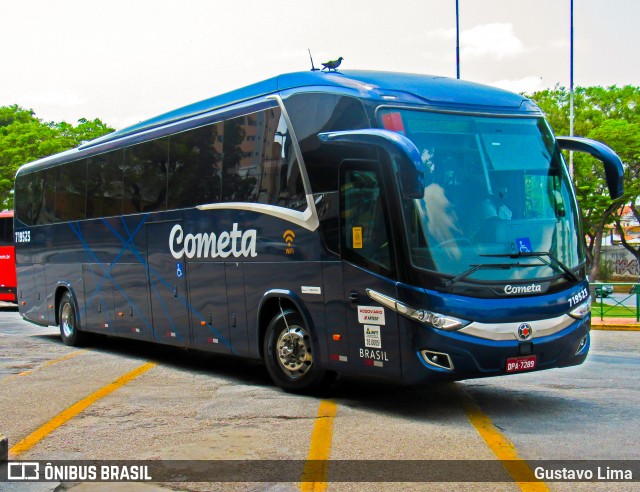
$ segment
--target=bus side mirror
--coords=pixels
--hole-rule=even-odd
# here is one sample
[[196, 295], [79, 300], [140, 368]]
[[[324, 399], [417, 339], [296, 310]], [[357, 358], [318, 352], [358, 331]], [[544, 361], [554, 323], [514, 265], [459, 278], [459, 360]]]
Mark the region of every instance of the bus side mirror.
[[566, 150], [584, 152], [588, 153], [604, 163], [605, 175], [610, 196], [613, 200], [619, 198], [624, 194], [624, 183], [623, 185], [624, 170], [622, 162], [618, 155], [608, 146], [600, 142], [586, 138], [576, 137], [557, 137], [556, 140], [561, 149]]
[[353, 144], [379, 147], [385, 150], [397, 164], [401, 191], [404, 198], [416, 199], [424, 197], [424, 182], [425, 168], [417, 148], [407, 137], [399, 133], [381, 129], [361, 129], [356, 130], [319, 133], [318, 137], [323, 143], [346, 144]]

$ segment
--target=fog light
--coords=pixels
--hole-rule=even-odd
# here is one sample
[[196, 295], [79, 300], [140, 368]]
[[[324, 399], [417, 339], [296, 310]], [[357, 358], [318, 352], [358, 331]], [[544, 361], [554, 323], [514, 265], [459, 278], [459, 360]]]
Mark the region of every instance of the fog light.
[[587, 333], [580, 341], [577, 349], [575, 355], [578, 355], [585, 351], [588, 346], [589, 336]]
[[427, 350], [422, 350], [421, 354], [425, 362], [430, 365], [440, 368], [449, 370], [453, 370], [454, 368], [453, 364], [449, 355], [445, 353], [438, 352]]

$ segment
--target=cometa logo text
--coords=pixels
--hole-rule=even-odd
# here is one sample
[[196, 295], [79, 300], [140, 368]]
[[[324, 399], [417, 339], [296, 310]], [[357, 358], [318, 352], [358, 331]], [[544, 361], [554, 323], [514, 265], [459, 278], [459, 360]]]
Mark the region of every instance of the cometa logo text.
[[539, 284], [532, 284], [528, 285], [519, 285], [515, 286], [509, 285], [505, 285], [504, 290], [505, 294], [521, 294], [538, 293], [542, 293], [542, 286]]
[[257, 257], [256, 246], [257, 231], [253, 229], [242, 231], [238, 229], [238, 224], [234, 223], [231, 232], [225, 231], [217, 234], [213, 232], [207, 233], [188, 234], [184, 235], [181, 225], [177, 224], [171, 229], [169, 240], [169, 246], [172, 256], [176, 259], [181, 259], [184, 255], [188, 258], [226, 258], [232, 255], [236, 257]]

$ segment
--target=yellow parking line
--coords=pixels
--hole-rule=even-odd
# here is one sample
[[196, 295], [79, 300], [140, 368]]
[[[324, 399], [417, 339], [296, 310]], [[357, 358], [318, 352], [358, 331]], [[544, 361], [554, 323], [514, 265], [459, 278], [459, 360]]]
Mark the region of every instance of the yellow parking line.
[[10, 458], [14, 459], [19, 455], [27, 451], [49, 434], [59, 427], [94, 403], [121, 387], [125, 385], [158, 364], [153, 362], [148, 362], [131, 371], [97, 391], [76, 403], [59, 414], [13, 446], [9, 451]]
[[42, 368], [51, 366], [63, 361], [67, 360], [84, 353], [88, 350], [84, 349], [76, 351], [72, 352], [56, 359], [53, 359], [45, 362], [39, 366], [29, 370], [23, 371], [19, 373], [8, 376], [1, 380], [0, 379], [0, 383], [10, 381], [18, 377], [25, 376], [31, 374], [35, 371], [42, 369]]
[[327, 488], [326, 477], [327, 479], [327, 462], [330, 456], [334, 420], [337, 410], [337, 405], [334, 401], [328, 400], [322, 400], [319, 406], [317, 416], [311, 438], [310, 448], [300, 482], [300, 490], [306, 492], [315, 491], [313, 492], [325, 491]]
[[465, 393], [462, 401], [467, 417], [488, 446], [496, 456], [502, 463], [505, 468], [523, 492], [548, 492], [549, 489], [545, 483], [538, 481], [535, 477], [534, 473], [525, 460], [521, 458], [514, 444], [503, 434], [497, 429], [489, 417], [483, 413], [477, 404]]

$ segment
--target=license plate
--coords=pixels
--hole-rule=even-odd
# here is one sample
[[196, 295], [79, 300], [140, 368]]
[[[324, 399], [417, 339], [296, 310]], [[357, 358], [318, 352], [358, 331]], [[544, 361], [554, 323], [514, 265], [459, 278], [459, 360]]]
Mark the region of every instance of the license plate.
[[522, 357], [508, 358], [506, 364], [506, 372], [517, 372], [531, 370], [535, 369], [536, 365], [536, 358], [535, 354], [530, 356]]

